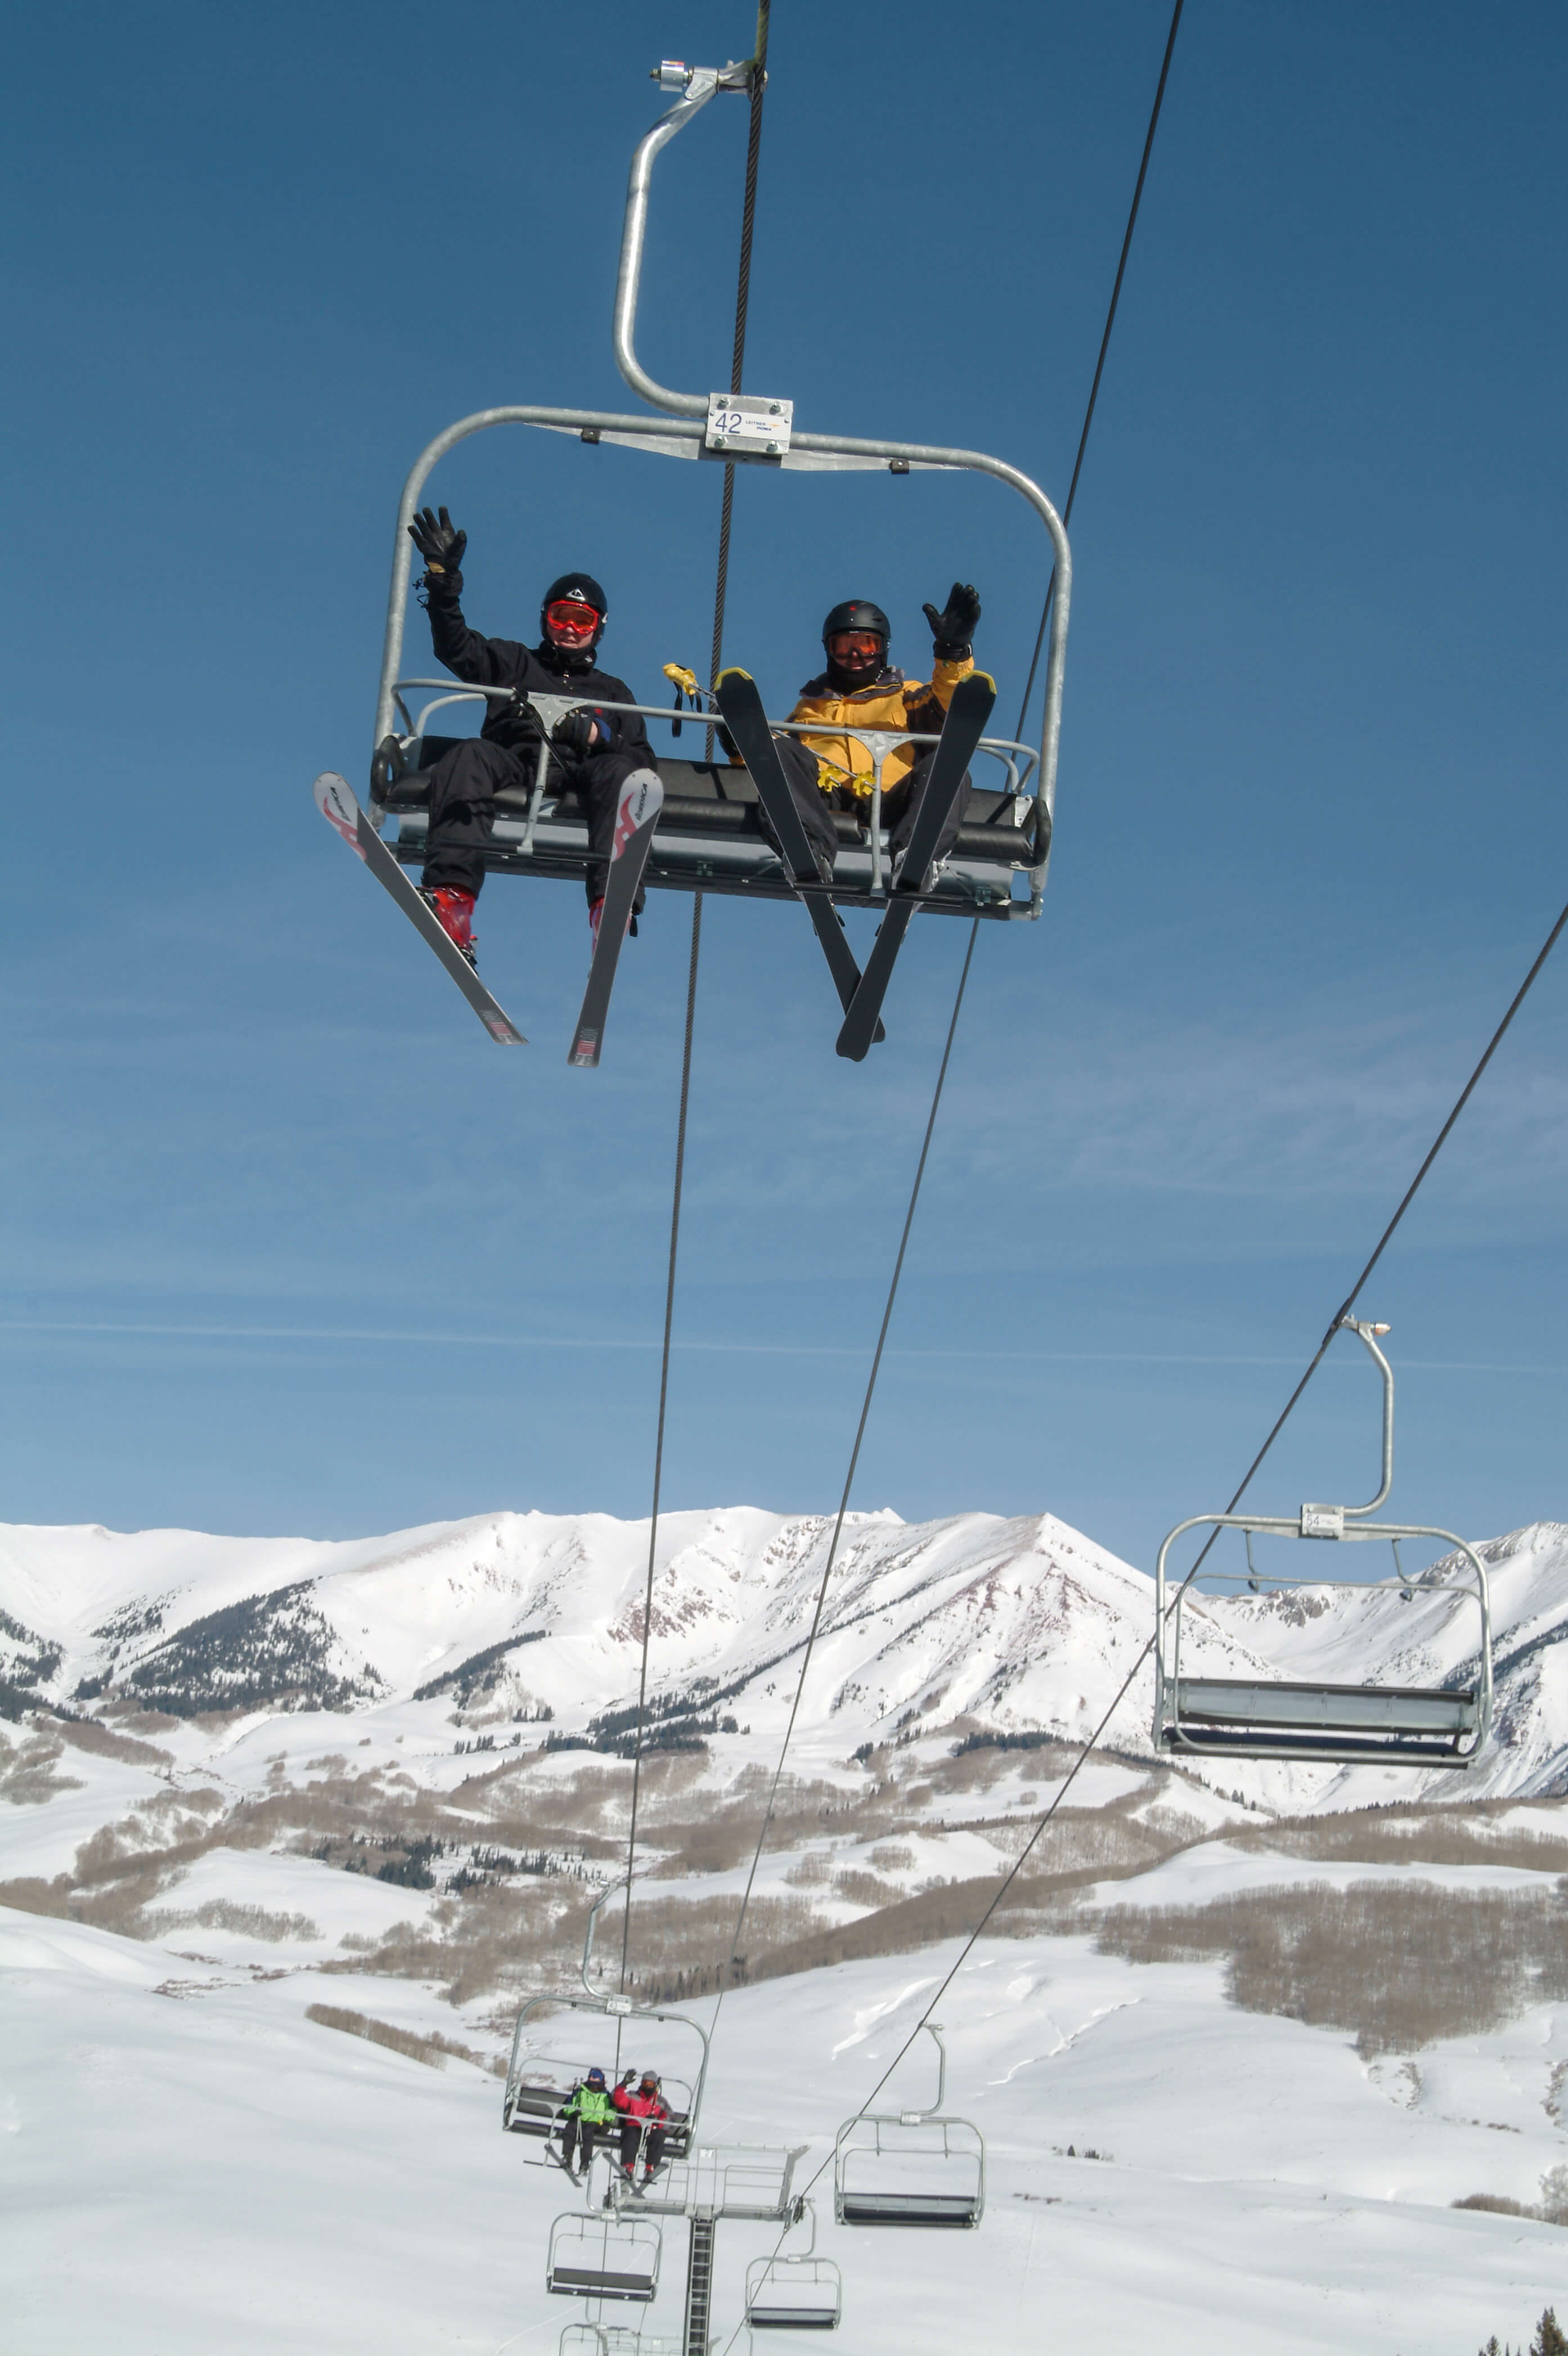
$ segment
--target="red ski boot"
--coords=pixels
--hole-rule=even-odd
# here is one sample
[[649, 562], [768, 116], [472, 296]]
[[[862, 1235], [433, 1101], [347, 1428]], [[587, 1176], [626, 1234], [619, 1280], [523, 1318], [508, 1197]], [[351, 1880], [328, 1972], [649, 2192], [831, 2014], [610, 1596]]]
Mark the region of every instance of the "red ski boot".
[[477, 938], [472, 932], [472, 919], [477, 894], [453, 887], [422, 888], [420, 895], [430, 907], [446, 933], [471, 966], [477, 967]]

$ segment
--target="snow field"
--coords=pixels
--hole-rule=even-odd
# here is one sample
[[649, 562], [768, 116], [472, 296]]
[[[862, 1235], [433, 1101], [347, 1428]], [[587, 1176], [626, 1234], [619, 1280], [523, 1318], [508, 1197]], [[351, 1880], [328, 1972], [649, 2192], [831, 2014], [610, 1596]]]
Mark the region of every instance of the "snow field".
[[[1074, 1938], [983, 1943], [940, 2007], [950, 2050], [949, 2105], [983, 2128], [990, 2149], [987, 2216], [972, 2233], [835, 2229], [827, 2175], [818, 2181], [820, 2247], [844, 2266], [844, 2356], [990, 2356], [999, 2344], [1235, 2356], [1266, 2343], [1290, 2355], [1468, 2356], [1493, 2330], [1520, 2339], [1546, 2303], [1568, 2304], [1568, 2234], [1550, 2226], [1447, 2206], [1477, 2190], [1533, 2201], [1568, 2146], [1546, 2103], [1568, 2047], [1568, 2011], [1545, 2007], [1496, 2034], [1365, 2067], [1346, 2036], [1230, 2010], [1212, 1965], [1131, 1966]], [[12, 2231], [0, 2258], [7, 2344], [24, 2356], [81, 2356], [111, 2338], [122, 2356], [358, 2356], [549, 2350], [581, 2305], [543, 2293], [549, 2221], [573, 2204], [560, 2172], [526, 2164], [537, 2147], [499, 2132], [498, 2082], [456, 2060], [437, 2070], [305, 2019], [309, 2002], [345, 2004], [421, 2032], [472, 2033], [430, 1990], [307, 1970], [270, 1981], [70, 1924], [0, 1912], [0, 2002], [7, 2027], [0, 2161]], [[723, 2008], [703, 2140], [809, 2144], [808, 2176], [830, 2158], [833, 2126], [866, 2095], [956, 1951], [950, 1947], [737, 1991]], [[723, 2346], [737, 2321], [746, 2261], [772, 2245], [767, 2227], [723, 2226], [714, 2313]], [[663, 2286], [651, 2311], [605, 2316], [678, 2334], [685, 2228], [666, 2220]], [[926, 2098], [931, 2065], [913, 2053], [886, 2093], [889, 2107]]]

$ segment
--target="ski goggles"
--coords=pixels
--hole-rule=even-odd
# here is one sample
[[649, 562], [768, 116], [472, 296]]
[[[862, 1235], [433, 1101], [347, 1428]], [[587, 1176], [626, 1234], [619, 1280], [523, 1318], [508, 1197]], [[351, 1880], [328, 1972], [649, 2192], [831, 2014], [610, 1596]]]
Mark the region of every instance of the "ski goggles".
[[880, 658], [886, 643], [878, 633], [865, 631], [842, 631], [832, 634], [827, 640], [827, 651], [833, 659], [841, 663], [867, 661]]
[[555, 637], [583, 644], [594, 636], [601, 626], [603, 618], [591, 605], [574, 599], [559, 599], [545, 606], [543, 616], [546, 626]]

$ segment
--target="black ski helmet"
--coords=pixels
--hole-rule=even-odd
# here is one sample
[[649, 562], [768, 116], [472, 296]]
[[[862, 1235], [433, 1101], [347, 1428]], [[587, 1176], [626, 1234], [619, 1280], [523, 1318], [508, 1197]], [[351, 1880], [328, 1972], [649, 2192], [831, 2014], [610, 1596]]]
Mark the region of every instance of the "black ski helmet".
[[890, 638], [890, 625], [885, 613], [875, 604], [864, 600], [849, 600], [835, 605], [827, 616], [822, 626], [822, 641], [825, 649], [831, 636], [846, 631], [860, 631], [880, 635], [886, 648]]

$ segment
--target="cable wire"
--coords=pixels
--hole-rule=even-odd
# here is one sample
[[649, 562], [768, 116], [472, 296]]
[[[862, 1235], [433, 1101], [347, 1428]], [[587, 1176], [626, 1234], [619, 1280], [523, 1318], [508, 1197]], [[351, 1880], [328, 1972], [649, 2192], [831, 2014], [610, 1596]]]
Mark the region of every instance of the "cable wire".
[[[685, 1152], [701, 930], [703, 894], [696, 893], [693, 900], [662, 1344], [648, 1558], [644, 1598], [639, 1679], [627, 1858], [627, 1889], [618, 1986], [624, 1995], [628, 1964], [647, 1694], [656, 1558]], [[618, 2022], [617, 2067], [619, 2062], [620, 2029]]]
[[[627, 1858], [627, 1888], [618, 1986], [624, 1995], [627, 1977], [646, 1712], [652, 1607], [689, 1098], [703, 899], [701, 890], [694, 893], [654, 1465]], [[741, 391], [746, 331], [770, 0], [759, 0], [756, 48], [748, 79], [750, 108], [731, 373], [731, 391]], [[721, 664], [733, 508], [735, 464], [725, 463], [716, 573], [711, 677], [716, 679]], [[714, 731], [708, 728], [706, 757], [712, 760]], [[618, 2069], [621, 2030], [618, 2022], [616, 2060]]]
[[[1069, 490], [1063, 511], [1064, 527], [1070, 522], [1088, 440], [1094, 415], [1155, 134], [1161, 114], [1168, 75], [1185, 0], [1176, 0], [1158, 80]], [[1053, 605], [1056, 574], [1054, 565], [1044, 599], [1042, 615], [1021, 703], [1015, 736], [1022, 737], [1026, 713]]]
[[[1373, 1250], [1329, 1323], [1316, 1351], [1224, 1510], [1232, 1512], [1281, 1432], [1391, 1239], [1568, 922], [1567, 905], [1558, 917]], [[1211, 1531], [1192, 1568], [1196, 1573], [1219, 1535], [1218, 1529]]]
[[719, 1986], [710, 2036], [715, 2034], [721, 2008], [732, 1981], [744, 1925], [770, 1825], [823, 1614], [927, 1165], [978, 933], [978, 921], [972, 927], [952, 1010], [900, 1239], [837, 1513], [818, 1590], [787, 1726], [745, 1887], [729, 1954]]
[[[1329, 1325], [1313, 1358], [1225, 1509], [1232, 1512], [1273, 1443], [1405, 1215], [1468, 1102], [1498, 1047], [1568, 923], [1568, 908], [1565, 905], [1368, 1259]], [[854, 2116], [860, 2119], [910, 2050], [1019, 1875], [1071, 1784], [1155, 1647], [1151, 1635], [1019, 1855], [1005, 1872], [993, 1896], [902, 2045]], [[1213, 1533], [1181, 1584], [1184, 1591], [1196, 1575], [1217, 1533]], [[804, 2189], [808, 2193], [832, 2163], [824, 2159]], [[1174, 1598], [1166, 1616], [1176, 1608]]]
[[[771, 0], [759, 0], [755, 53], [750, 64], [748, 86], [750, 106], [730, 385], [732, 395], [742, 393], [748, 312], [752, 253]], [[725, 462], [709, 680], [718, 680], [722, 660], [736, 471], [736, 463]], [[705, 759], [713, 760], [714, 728], [707, 729]]]
[[[710, 2036], [716, 2030], [719, 2010], [732, 1980], [739, 1942], [790, 1742], [822, 1613], [904, 1263], [905, 1255], [980, 927], [977, 916], [971, 929], [926, 1131], [839, 1509], [783, 1744], [744, 1893], [730, 1954], [721, 1979]], [[1184, 0], [1176, 1], [1112, 294], [1064, 512], [1064, 521], [1070, 518], [1096, 406], [1166, 83]], [[1024, 701], [1026, 711], [1049, 616], [1056, 581], [1053, 568]]]

